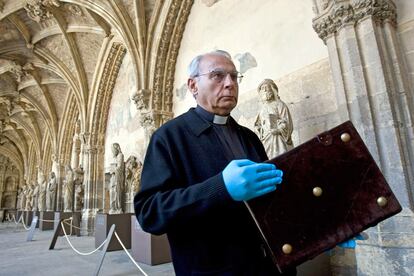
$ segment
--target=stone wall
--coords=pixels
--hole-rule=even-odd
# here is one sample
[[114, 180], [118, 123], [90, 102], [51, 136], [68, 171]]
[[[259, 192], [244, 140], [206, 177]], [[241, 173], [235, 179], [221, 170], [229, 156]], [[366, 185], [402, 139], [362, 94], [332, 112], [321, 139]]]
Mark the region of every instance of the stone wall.
[[[227, 50], [232, 56], [238, 69], [243, 72], [245, 77], [240, 85], [240, 101], [243, 102], [245, 97], [251, 99], [250, 93], [255, 90], [258, 84], [265, 78], [278, 79], [327, 57], [328, 53], [323, 43], [313, 31], [311, 21], [313, 16], [312, 9], [312, 1], [292, 0], [294, 1], [274, 0], [260, 1], [260, 4], [245, 0], [229, 0], [213, 2], [194, 1], [184, 34], [177, 60], [175, 78], [173, 105], [174, 117], [186, 111], [195, 104], [194, 100], [186, 90], [187, 72], [187, 67], [193, 57], [199, 54], [217, 49]], [[291, 89], [288, 93], [297, 93]], [[285, 98], [282, 91], [282, 98]]]
[[105, 172], [107, 172], [110, 165], [113, 161], [113, 158], [111, 148], [112, 143], [119, 143], [120, 145], [126, 161], [129, 156], [134, 154], [141, 161], [145, 152], [144, 145], [144, 134], [143, 130], [139, 125], [137, 109], [131, 98], [131, 97], [137, 88], [137, 81], [134, 72], [129, 53], [126, 53], [123, 61], [115, 84], [108, 117], [108, 122], [105, 141]]

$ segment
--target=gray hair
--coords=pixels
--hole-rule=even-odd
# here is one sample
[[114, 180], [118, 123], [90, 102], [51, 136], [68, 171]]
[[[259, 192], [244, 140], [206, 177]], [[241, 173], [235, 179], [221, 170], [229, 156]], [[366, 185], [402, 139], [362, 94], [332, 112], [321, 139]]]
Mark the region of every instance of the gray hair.
[[216, 50], [196, 56], [190, 63], [188, 67], [188, 74], [190, 78], [197, 76], [199, 73], [199, 65], [202, 59], [207, 55], [212, 55], [223, 56], [229, 59], [230, 60], [232, 60], [231, 55], [227, 52], [223, 50]]

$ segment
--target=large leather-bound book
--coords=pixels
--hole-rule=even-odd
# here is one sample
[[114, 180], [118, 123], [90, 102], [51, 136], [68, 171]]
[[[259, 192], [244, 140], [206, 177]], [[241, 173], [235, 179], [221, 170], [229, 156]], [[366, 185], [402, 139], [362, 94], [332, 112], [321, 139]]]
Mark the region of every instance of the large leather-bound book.
[[268, 250], [275, 264], [281, 272], [315, 257], [321, 253], [334, 247], [339, 243], [348, 240], [364, 230], [401, 211], [400, 205], [368, 150], [352, 123], [348, 121], [277, 157], [268, 161], [284, 172], [283, 181], [274, 192], [248, 201], [246, 204], [262, 235]]

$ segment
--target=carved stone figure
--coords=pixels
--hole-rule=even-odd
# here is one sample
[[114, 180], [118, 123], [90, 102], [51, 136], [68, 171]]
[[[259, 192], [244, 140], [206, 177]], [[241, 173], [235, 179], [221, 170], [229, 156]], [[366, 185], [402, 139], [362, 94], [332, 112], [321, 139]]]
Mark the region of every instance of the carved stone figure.
[[38, 198], [38, 210], [41, 211], [46, 211], [46, 181], [43, 173], [39, 171], [38, 176], [39, 193]]
[[38, 207], [38, 203], [39, 189], [39, 185], [33, 184], [33, 186], [32, 199], [31, 206], [32, 204], [32, 211], [37, 211]]
[[125, 212], [132, 213], [133, 211], [133, 198], [136, 192], [138, 192], [140, 185], [140, 179], [142, 168], [142, 164], [139, 160], [138, 162], [136, 157], [131, 155], [127, 160], [125, 168], [125, 198], [126, 196], [125, 205]]
[[28, 186], [26, 194], [26, 200], [25, 211], [31, 211], [32, 209], [32, 199], [33, 191], [34, 187], [30, 184], [28, 184]]
[[79, 168], [75, 169], [74, 183], [75, 189], [74, 201], [75, 201], [74, 211], [81, 211], [83, 207], [84, 193], [83, 179], [84, 173], [83, 168], [80, 166]]
[[72, 212], [73, 208], [74, 186], [74, 174], [72, 169], [69, 164], [66, 167], [66, 176], [64, 182], [64, 195], [63, 193], [64, 199], [64, 212]]
[[255, 127], [264, 146], [269, 158], [273, 158], [293, 148], [293, 144], [291, 139], [291, 135], [293, 130], [293, 125], [290, 113], [288, 107], [280, 98], [278, 94], [278, 88], [272, 79], [266, 79], [261, 82], [257, 89], [260, 97], [263, 103], [263, 105], [255, 121]]
[[24, 211], [26, 207], [26, 203], [27, 189], [27, 185], [24, 185], [22, 188], [22, 192], [20, 204], [20, 210]]
[[110, 187], [110, 207], [109, 214], [118, 214], [122, 213], [123, 193], [124, 189], [125, 177], [125, 170], [124, 157], [120, 147], [118, 143], [112, 143], [112, 150], [113, 156], [116, 162], [112, 164], [111, 172]]
[[46, 194], [46, 207], [47, 211], [54, 211], [55, 202], [56, 190], [57, 183], [56, 176], [54, 172], [51, 172], [49, 181], [47, 185]]
[[16, 209], [20, 210], [21, 206], [21, 202], [23, 195], [23, 190], [24, 189], [20, 188], [18, 190], [17, 196]]

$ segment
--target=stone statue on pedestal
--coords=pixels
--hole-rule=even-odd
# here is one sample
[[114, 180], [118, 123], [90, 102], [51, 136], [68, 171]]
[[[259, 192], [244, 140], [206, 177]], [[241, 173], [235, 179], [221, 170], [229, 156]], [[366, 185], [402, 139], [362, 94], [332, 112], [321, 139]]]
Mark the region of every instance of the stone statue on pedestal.
[[64, 212], [72, 212], [73, 210], [74, 182], [74, 174], [72, 169], [70, 165], [66, 165], [66, 176], [64, 182], [64, 190], [63, 188], [64, 194], [63, 193], [64, 198]]
[[46, 181], [43, 173], [39, 171], [38, 176], [39, 193], [38, 198], [38, 210], [42, 212], [45, 211], [46, 211]]
[[81, 211], [83, 207], [84, 193], [83, 180], [84, 172], [82, 167], [80, 166], [79, 168], [75, 169], [75, 174], [74, 181], [75, 191], [74, 200], [75, 202], [74, 211]]
[[293, 130], [293, 125], [290, 113], [288, 107], [280, 98], [278, 94], [278, 88], [272, 79], [266, 79], [261, 82], [257, 89], [263, 105], [255, 121], [255, 128], [259, 135], [259, 137], [263, 144], [269, 158], [273, 158], [293, 148], [293, 144], [291, 139], [291, 135]]
[[113, 156], [116, 162], [112, 164], [111, 168], [110, 191], [110, 207], [109, 214], [119, 214], [123, 212], [122, 208], [123, 198], [124, 185], [125, 181], [125, 170], [124, 157], [120, 147], [118, 143], [112, 143], [112, 150]]
[[138, 192], [140, 185], [140, 179], [142, 168], [142, 164], [139, 160], [138, 162], [136, 157], [131, 155], [128, 159], [126, 163], [125, 170], [125, 178], [126, 176], [125, 185], [125, 198], [126, 196], [125, 205], [125, 212], [132, 213], [134, 212], [133, 203], [133, 199], [136, 192]]
[[55, 198], [56, 194], [57, 182], [56, 176], [54, 172], [51, 172], [49, 181], [47, 185], [46, 194], [46, 207], [47, 211], [54, 211], [55, 205]]

